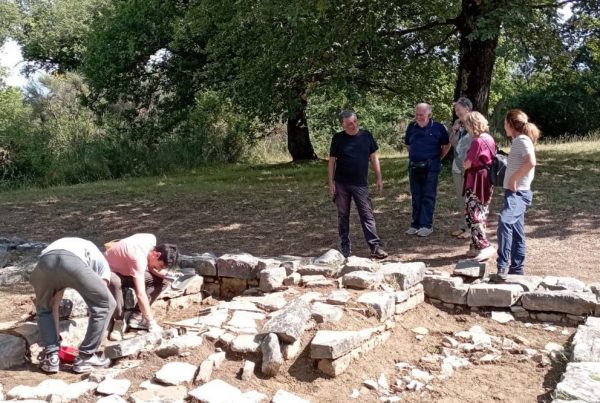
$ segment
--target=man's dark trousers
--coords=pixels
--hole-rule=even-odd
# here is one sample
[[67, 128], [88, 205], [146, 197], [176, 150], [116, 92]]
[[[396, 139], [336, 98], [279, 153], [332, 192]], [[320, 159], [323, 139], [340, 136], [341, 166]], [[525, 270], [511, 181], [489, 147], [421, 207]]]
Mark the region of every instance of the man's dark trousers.
[[433, 172], [430, 170], [421, 173], [409, 167], [409, 176], [412, 205], [412, 220], [411, 227], [418, 229], [423, 228], [433, 228], [433, 218], [436, 200], [439, 172]]
[[349, 228], [349, 223], [351, 200], [353, 199], [356, 205], [365, 239], [372, 251], [382, 242], [377, 234], [376, 223], [374, 218], [372, 204], [368, 192], [368, 186], [360, 186], [342, 183], [335, 181], [336, 195], [335, 201], [338, 212], [338, 228], [342, 250], [350, 251]]

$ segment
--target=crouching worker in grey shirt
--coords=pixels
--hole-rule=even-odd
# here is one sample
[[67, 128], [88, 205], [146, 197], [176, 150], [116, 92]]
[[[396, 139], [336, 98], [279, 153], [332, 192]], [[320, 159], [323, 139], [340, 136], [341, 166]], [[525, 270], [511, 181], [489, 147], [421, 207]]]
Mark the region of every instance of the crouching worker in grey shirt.
[[79, 238], [62, 238], [52, 243], [42, 252], [30, 279], [36, 294], [36, 303], [37, 321], [43, 350], [38, 358], [41, 370], [47, 373], [56, 373], [59, 369], [59, 331], [58, 308], [65, 288], [72, 288], [80, 294], [88, 306], [90, 316], [85, 336], [79, 348], [79, 354], [73, 364], [73, 371], [77, 373], [91, 372], [95, 367], [103, 367], [109, 364], [110, 360], [97, 356], [96, 352], [100, 345], [116, 305], [115, 301], [108, 288], [111, 273], [108, 263], [100, 251], [92, 242]]

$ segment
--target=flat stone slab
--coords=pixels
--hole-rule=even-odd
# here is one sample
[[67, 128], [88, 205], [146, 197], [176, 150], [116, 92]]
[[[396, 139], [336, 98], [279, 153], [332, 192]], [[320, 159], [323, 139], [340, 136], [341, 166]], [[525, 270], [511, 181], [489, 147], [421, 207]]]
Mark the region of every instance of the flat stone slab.
[[181, 386], [172, 386], [162, 387], [145, 390], [140, 390], [130, 395], [130, 400], [134, 403], [154, 403], [158, 402], [171, 403], [184, 403], [187, 395], [187, 387], [179, 385]]
[[482, 278], [485, 274], [486, 265], [485, 262], [479, 262], [476, 260], [459, 260], [456, 265], [453, 271], [453, 275], [474, 278]]
[[287, 303], [286, 299], [284, 298], [283, 293], [272, 293], [264, 296], [258, 297], [252, 297], [251, 301], [255, 303], [257, 307], [265, 311], [270, 312], [276, 311], [282, 309]]
[[484, 307], [488, 306], [493, 307], [509, 307], [515, 303], [521, 294], [522, 290], [521, 286], [514, 284], [489, 284], [481, 283], [481, 284], [470, 285], [467, 297], [467, 304], [471, 307]]
[[259, 277], [259, 289], [266, 293], [271, 292], [282, 287], [283, 286], [283, 282], [287, 275], [285, 267], [273, 267], [261, 271]]
[[339, 270], [338, 266], [322, 265], [306, 265], [298, 267], [297, 272], [303, 276], [312, 275], [321, 275], [327, 277], [334, 277], [338, 274]]
[[401, 290], [406, 290], [422, 282], [424, 277], [425, 265], [423, 262], [415, 262], [411, 263], [389, 263], [383, 264], [378, 272], [383, 275], [385, 281]]
[[529, 292], [537, 290], [542, 281], [542, 277], [538, 276], [520, 275], [508, 275], [506, 279], [502, 282], [506, 284], [517, 284], [521, 285], [524, 291]]
[[342, 281], [343, 286], [347, 288], [362, 289], [372, 289], [382, 282], [382, 277], [379, 273], [375, 273], [366, 271], [353, 271], [343, 276]]
[[25, 363], [26, 343], [24, 339], [20, 337], [8, 334], [0, 334], [0, 358], [0, 369], [8, 369]]
[[523, 294], [521, 301], [522, 306], [527, 310], [540, 311], [559, 312], [574, 315], [593, 315], [598, 306], [597, 298], [594, 294], [589, 293], [566, 291], [537, 291]]
[[126, 394], [129, 389], [131, 385], [131, 381], [127, 379], [119, 379], [107, 378], [98, 384], [96, 392], [105, 395], [117, 395], [122, 396]]
[[577, 279], [570, 277], [545, 276], [539, 286], [541, 288], [552, 291], [564, 291], [583, 292], [585, 288], [585, 283]]
[[313, 264], [318, 265], [326, 265], [335, 267], [339, 267], [343, 264], [345, 259], [343, 255], [338, 251], [334, 249], [330, 249], [322, 255], [316, 258], [313, 262]]
[[347, 259], [339, 274], [342, 276], [351, 272], [358, 271], [364, 271], [373, 272], [377, 271], [380, 267], [379, 262], [371, 260], [371, 259], [354, 256], [347, 257]]
[[306, 275], [301, 277], [301, 283], [307, 287], [325, 287], [332, 286], [333, 284], [332, 280], [327, 278], [322, 275]]
[[224, 254], [217, 259], [217, 275], [220, 277], [227, 277], [241, 279], [257, 279], [259, 274], [258, 265], [259, 259], [247, 253], [242, 253], [240, 254]]
[[230, 347], [232, 351], [240, 353], [255, 353], [259, 351], [262, 338], [256, 335], [250, 334], [242, 334], [235, 337], [232, 341]]
[[332, 305], [345, 305], [350, 299], [350, 294], [347, 290], [343, 289], [338, 289], [340, 290], [334, 290], [329, 293], [325, 298], [325, 302]]
[[234, 331], [237, 329], [237, 333], [257, 333], [257, 325], [256, 320], [264, 320], [267, 315], [260, 313], [256, 312], [234, 311], [232, 317], [227, 324], [228, 325], [227, 329]]
[[194, 268], [197, 274], [204, 276], [217, 276], [217, 258], [214, 254], [210, 253], [202, 253], [204, 254], [182, 255], [179, 256], [179, 265], [182, 269], [189, 268]]
[[242, 402], [248, 402], [243, 396], [241, 391], [237, 388], [221, 380], [215, 379], [197, 388], [190, 391], [189, 395], [203, 403], [219, 403]]
[[422, 282], [426, 296], [430, 298], [437, 299], [447, 303], [462, 305], [467, 305], [467, 295], [469, 287], [465, 285], [463, 279], [460, 277], [449, 277], [437, 275], [425, 275]]
[[163, 358], [171, 356], [178, 356], [184, 352], [197, 347], [201, 346], [203, 341], [203, 337], [193, 333], [183, 335], [167, 340], [163, 340], [160, 344], [155, 350], [155, 353], [159, 356]]
[[116, 395], [110, 395], [102, 397], [96, 400], [96, 403], [127, 403], [127, 401], [120, 396], [115, 394]]
[[504, 311], [492, 311], [491, 314], [491, 319], [500, 323], [504, 324], [514, 320], [514, 318], [512, 314], [508, 312]]
[[270, 320], [265, 323], [259, 334], [275, 333], [281, 341], [288, 343], [292, 343], [302, 336], [305, 325], [311, 317], [311, 310], [309, 302], [301, 298], [297, 298], [284, 307], [281, 311], [275, 312]]
[[556, 398], [570, 401], [574, 400], [578, 400], [586, 402], [600, 402], [600, 363], [580, 362], [576, 363], [568, 363], [566, 370], [556, 388], [555, 393]]
[[336, 306], [319, 302], [315, 302], [312, 307], [312, 316], [314, 320], [318, 323], [335, 323], [339, 321], [343, 316], [343, 309]]
[[311, 342], [310, 347], [311, 359], [336, 359], [346, 354], [360, 345], [365, 340], [363, 335], [358, 331], [341, 331], [319, 330], [316, 334]]
[[94, 382], [84, 381], [69, 384], [59, 379], [47, 379], [35, 386], [30, 386], [20, 385], [13, 388], [7, 392], [8, 399], [27, 400], [38, 400], [47, 401], [51, 398], [55, 401], [70, 401], [78, 398], [92, 390], [95, 390], [98, 384]]
[[365, 305], [373, 309], [377, 314], [380, 321], [384, 321], [393, 315], [395, 311], [395, 304], [396, 298], [394, 293], [382, 292], [369, 292], [361, 295], [357, 300], [358, 303]]
[[579, 325], [572, 341], [573, 351], [572, 361], [579, 362], [600, 362], [600, 318], [589, 317], [584, 325]]
[[169, 362], [162, 367], [155, 375], [156, 380], [164, 384], [176, 386], [185, 383], [190, 383], [193, 381], [197, 368], [196, 366], [188, 363], [180, 362]]
[[114, 359], [132, 355], [137, 353], [144, 349], [152, 347], [162, 338], [161, 333], [148, 333], [129, 339], [120, 341], [106, 346], [104, 352], [105, 356], [111, 359]]

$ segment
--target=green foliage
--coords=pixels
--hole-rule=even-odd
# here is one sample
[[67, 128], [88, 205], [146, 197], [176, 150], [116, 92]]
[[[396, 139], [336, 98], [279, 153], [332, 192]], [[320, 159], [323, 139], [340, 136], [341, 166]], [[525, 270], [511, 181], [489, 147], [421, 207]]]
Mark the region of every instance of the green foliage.
[[17, 32], [20, 22], [20, 15], [19, 10], [15, 1], [13, 0], [0, 0], [0, 47], [7, 38], [15, 36], [16, 31]]
[[3, 181], [18, 179], [23, 179], [22, 173], [28, 159], [24, 146], [30, 139], [32, 134], [29, 125], [29, 118], [31, 111], [23, 102], [23, 95], [17, 88], [0, 88], [0, 179]]
[[568, 135], [585, 135], [600, 129], [600, 74], [589, 72], [571, 77], [564, 77], [559, 81], [549, 83], [545, 85], [523, 90], [501, 103], [495, 114], [494, 121], [496, 126], [500, 129], [506, 111], [511, 108], [519, 108], [525, 111], [534, 123], [538, 124], [544, 137], [556, 137]]
[[63, 72], [76, 69], [80, 66], [83, 56], [86, 51], [86, 38], [89, 32], [92, 21], [101, 17], [110, 10], [112, 2], [108, 0], [30, 0], [20, 2], [22, 23], [17, 39], [22, 46], [24, 58], [33, 63], [35, 67], [44, 69], [48, 71], [59, 71]]

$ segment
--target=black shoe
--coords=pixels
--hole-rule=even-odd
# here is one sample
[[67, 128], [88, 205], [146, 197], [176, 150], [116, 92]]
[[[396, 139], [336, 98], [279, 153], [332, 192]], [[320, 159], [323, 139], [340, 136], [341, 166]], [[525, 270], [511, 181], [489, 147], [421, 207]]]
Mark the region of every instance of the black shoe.
[[388, 253], [380, 246], [377, 246], [372, 250], [371, 255], [372, 257], [378, 259], [383, 259], [387, 257], [388, 257]]
[[350, 248], [348, 245], [347, 247], [343, 246], [341, 248], [341, 252], [344, 257], [344, 258], [348, 258], [350, 256], [351, 252]]

